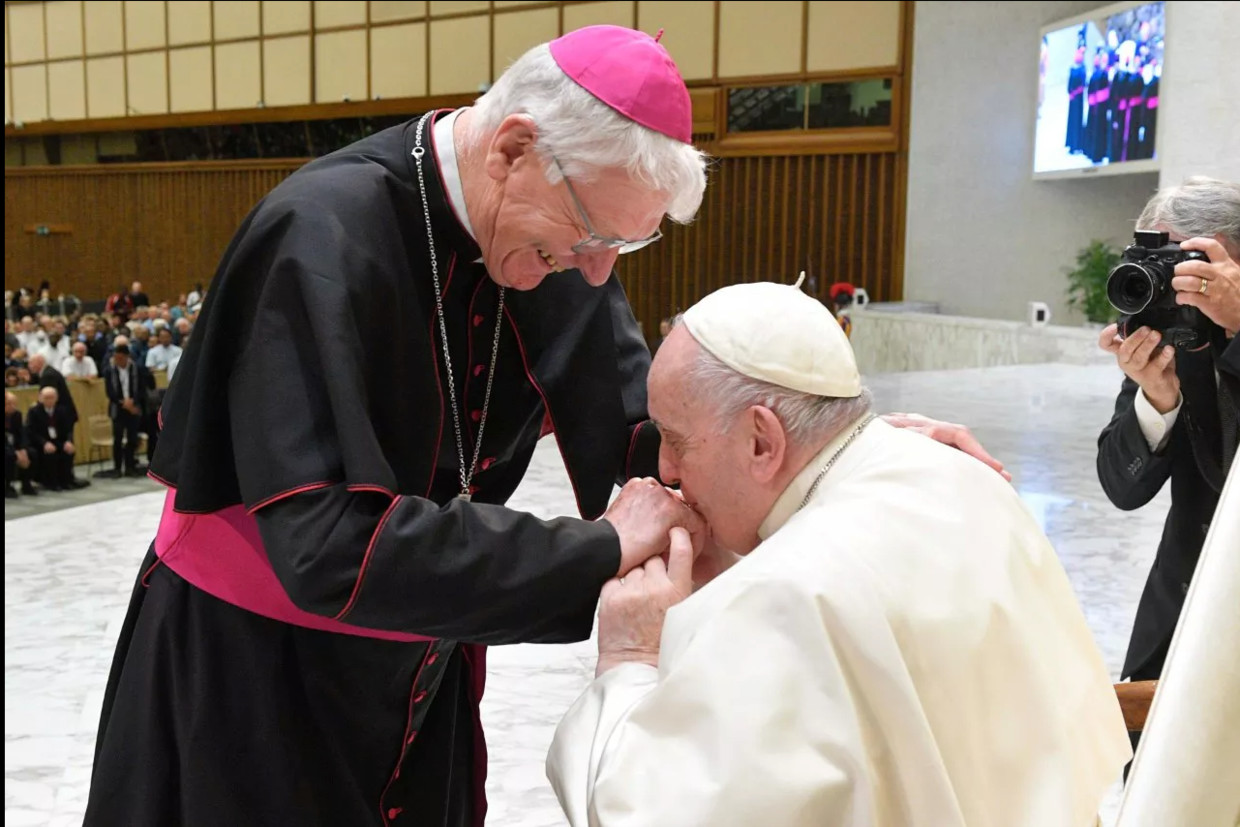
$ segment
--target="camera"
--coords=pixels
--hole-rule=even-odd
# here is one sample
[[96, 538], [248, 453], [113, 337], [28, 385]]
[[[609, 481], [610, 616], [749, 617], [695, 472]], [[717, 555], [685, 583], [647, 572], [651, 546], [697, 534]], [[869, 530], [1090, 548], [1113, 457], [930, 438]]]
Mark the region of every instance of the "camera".
[[1144, 326], [1162, 334], [1164, 343], [1183, 349], [1194, 349], [1209, 343], [1212, 323], [1197, 308], [1176, 304], [1176, 292], [1171, 285], [1175, 266], [1180, 262], [1194, 260], [1209, 261], [1205, 253], [1182, 250], [1179, 244], [1169, 241], [1168, 232], [1138, 231], [1134, 235], [1134, 242], [1123, 251], [1121, 262], [1109, 273], [1106, 288], [1108, 301], [1121, 314], [1118, 320], [1119, 334], [1124, 337]]

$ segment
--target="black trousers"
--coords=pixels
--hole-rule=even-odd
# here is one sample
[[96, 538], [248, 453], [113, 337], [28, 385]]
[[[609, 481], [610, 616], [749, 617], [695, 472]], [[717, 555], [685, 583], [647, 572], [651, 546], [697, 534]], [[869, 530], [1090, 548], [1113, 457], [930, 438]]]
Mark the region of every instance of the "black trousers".
[[52, 441], [57, 450], [51, 454], [44, 453], [42, 446], [36, 447], [32, 446], [28, 451], [34, 477], [42, 486], [52, 489], [61, 489], [70, 487], [73, 481], [73, 465], [74, 457], [63, 452], [64, 443], [60, 441]]
[[[19, 479], [24, 487], [28, 486], [32, 480], [32, 467], [20, 468], [17, 463], [16, 449], [6, 444], [5, 455], [5, 481], [6, 485], [11, 484]], [[31, 456], [28, 450], [27, 456]]]
[[135, 455], [138, 441], [138, 436], [141, 417], [130, 413], [119, 407], [115, 413], [112, 423], [113, 435], [113, 461], [116, 469], [121, 471], [123, 459], [124, 470], [128, 471], [134, 469], [136, 465]]

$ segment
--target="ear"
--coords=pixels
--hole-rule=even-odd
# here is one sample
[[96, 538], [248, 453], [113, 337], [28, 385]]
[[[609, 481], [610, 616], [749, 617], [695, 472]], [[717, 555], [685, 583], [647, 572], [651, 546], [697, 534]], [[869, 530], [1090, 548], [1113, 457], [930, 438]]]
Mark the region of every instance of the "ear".
[[755, 405], [749, 408], [745, 415], [751, 429], [749, 459], [753, 478], [760, 483], [768, 483], [779, 473], [787, 454], [788, 447], [787, 436], [782, 424], [774, 413], [764, 406]]
[[513, 114], [505, 118], [492, 136], [484, 163], [487, 173], [493, 180], [503, 181], [514, 171], [514, 167], [524, 158], [531, 154], [538, 138], [538, 131], [533, 119], [527, 116]]

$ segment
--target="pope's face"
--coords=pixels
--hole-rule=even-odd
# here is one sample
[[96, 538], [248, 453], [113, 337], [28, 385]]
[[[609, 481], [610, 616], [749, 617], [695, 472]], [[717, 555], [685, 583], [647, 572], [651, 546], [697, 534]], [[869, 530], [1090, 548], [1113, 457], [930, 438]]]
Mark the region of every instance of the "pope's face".
[[493, 279], [499, 284], [521, 290], [533, 289], [554, 271], [577, 269], [591, 286], [600, 286], [609, 279], [618, 254], [615, 249], [578, 253], [572, 248], [588, 237], [587, 220], [596, 235], [617, 239], [640, 240], [655, 234], [670, 202], [667, 196], [633, 179], [624, 170], [600, 170], [572, 180], [572, 193], [565, 179], [553, 184], [547, 180], [548, 163], [534, 148], [536, 136], [530, 128], [512, 127], [507, 119], [494, 139], [486, 161], [497, 204], [491, 235], [482, 256]]
[[700, 347], [684, 327], [675, 327], [657, 351], [648, 378], [648, 410], [661, 435], [659, 474], [668, 485], [678, 484], [686, 502], [697, 510], [709, 524], [716, 543], [727, 549], [743, 555], [751, 551], [758, 541], [757, 530], [765, 516], [763, 498], [749, 472], [748, 452], [749, 440], [742, 423], [721, 423], [686, 378], [697, 361]]

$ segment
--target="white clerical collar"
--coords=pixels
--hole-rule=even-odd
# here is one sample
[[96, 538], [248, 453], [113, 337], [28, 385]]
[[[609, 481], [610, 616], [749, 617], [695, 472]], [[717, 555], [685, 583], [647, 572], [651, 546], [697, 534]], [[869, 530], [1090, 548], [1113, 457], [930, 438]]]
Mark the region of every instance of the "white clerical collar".
[[437, 167], [444, 183], [447, 199], [460, 224], [470, 237], [476, 241], [476, 237], [471, 225], [467, 210], [463, 188], [454, 141], [454, 123], [462, 110], [458, 109], [436, 120], [433, 125], [432, 144], [435, 154]]
[[[764, 541], [780, 529], [800, 510], [802, 502], [827, 462], [844, 444], [851, 437], [858, 426], [865, 420], [866, 414], [856, 420], [843, 429], [840, 434], [825, 445], [819, 453], [814, 456], [796, 476], [776, 501], [770, 512], [758, 529], [759, 539]], [[827, 475], [828, 477], [838, 469], [838, 463]], [[816, 493], [823, 491], [821, 484]], [[871, 423], [869, 428], [873, 428], [877, 423]]]

